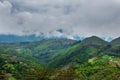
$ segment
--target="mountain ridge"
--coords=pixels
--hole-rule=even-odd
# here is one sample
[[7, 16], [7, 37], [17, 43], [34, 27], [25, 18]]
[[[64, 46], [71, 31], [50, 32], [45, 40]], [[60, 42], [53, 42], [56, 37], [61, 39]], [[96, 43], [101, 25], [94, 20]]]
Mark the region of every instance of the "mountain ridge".
[[[54, 38], [58, 39], [65, 38], [66, 39], [70, 39], [66, 36], [67, 37], [56, 37], [58, 36], [54, 37], [56, 36], [52, 37], [53, 36], [50, 37], [49, 35], [49, 37], [42, 34], [38, 36], [34, 35], [35, 34], [31, 35], [20, 35], [22, 36], [18, 35], [11, 35], [13, 34], [10, 35], [0, 34], [0, 42], [6, 42], [10, 43], [13, 42], [11, 43], [18, 42], [30, 42], [39, 41], [45, 39], [53, 39], [51, 38], [56, 39]], [[72, 35], [74, 36], [70, 36], [73, 37], [73, 40], [77, 40], [77, 41], [86, 39], [87, 38], [89, 37], [85, 37], [78, 35]], [[99, 37], [102, 39], [108, 42], [109, 42], [112, 40], [114, 39], [111, 38], [110, 37], [110, 41], [109, 40], [109, 39], [107, 39], [104, 37]]]
[[92, 37], [88, 37], [82, 40], [81, 45], [105, 45], [109, 43], [109, 42], [106, 41], [96, 36], [90, 36]]
[[[120, 70], [120, 46], [116, 46], [111, 44], [111, 42], [107, 42], [95, 36], [94, 36], [86, 38], [82, 41], [78, 41], [67, 39], [52, 39], [42, 40], [34, 42], [29, 42], [9, 43], [0, 43], [0, 62], [1, 60], [0, 67], [0, 79], [4, 80], [4, 79], [8, 73], [11, 74], [10, 79], [15, 80], [19, 79], [24, 80], [72, 80], [85, 80], [87, 79], [92, 80], [96, 80], [96, 79], [101, 80], [103, 79], [108, 80], [112, 79], [115, 80], [119, 80], [120, 78], [120, 74], [119, 76]], [[119, 42], [119, 38], [118, 41], [116, 42]]]
[[117, 38], [111, 41], [112, 46], [113, 45], [120, 46], [120, 37]]
[[[92, 36], [92, 37], [85, 38], [85, 39], [81, 41], [82, 40], [78, 41], [69, 39], [44, 39], [39, 41], [31, 42], [26, 42], [12, 43], [8, 43], [4, 44], [6, 43], [1, 44], [0, 42], [1, 49], [6, 49], [7, 47], [9, 52], [10, 51], [14, 53], [18, 53], [22, 54], [21, 53], [26, 55], [30, 55], [30, 56], [35, 58], [39, 60], [42, 65], [46, 65], [46, 64], [50, 65], [50, 66], [55, 64], [55, 67], [57, 63], [58, 65], [58, 66], [62, 64], [64, 65], [65, 62], [65, 64], [69, 64], [67, 63], [72, 62], [83, 63], [83, 62], [88, 60], [88, 59], [93, 57], [99, 53], [100, 55], [104, 50], [104, 53], [107, 48], [109, 53], [110, 51], [110, 55], [113, 51], [112, 56], [114, 52], [113, 53], [114, 48], [109, 47], [109, 45], [113, 47], [114, 46], [110, 43], [112, 42], [108, 42], [96, 36]], [[64, 60], [64, 63], [60, 63], [62, 62], [60, 61]], [[83, 57], [85, 56], [87, 57], [83, 59], [82, 57]], [[117, 48], [116, 50], [118, 50]]]
[[59, 65], [63, 66], [67, 64], [72, 62], [72, 63], [76, 62], [80, 64], [81, 64], [88, 61], [90, 58], [100, 55], [103, 55], [103, 53], [106, 54], [115, 56], [118, 55], [116, 56], [120, 55], [118, 53], [119, 50], [118, 47], [113, 47], [115, 46], [110, 43], [112, 42], [107, 42], [98, 37], [95, 36], [89, 37], [76, 44], [65, 50], [60, 53], [64, 55], [60, 55], [62, 56], [58, 58], [58, 57], [53, 60], [53, 62], [52, 62], [48, 65], [52, 65], [54, 67], [61, 66]]

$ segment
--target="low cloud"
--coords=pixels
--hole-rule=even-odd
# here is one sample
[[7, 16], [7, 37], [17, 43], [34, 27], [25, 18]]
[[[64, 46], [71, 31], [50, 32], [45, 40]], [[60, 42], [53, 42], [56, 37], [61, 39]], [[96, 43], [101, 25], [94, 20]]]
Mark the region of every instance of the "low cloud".
[[[94, 35], [102, 37], [114, 37], [112, 38], [119, 37], [120, 35], [120, 26], [120, 1], [118, 0], [31, 0], [33, 1], [27, 0], [0, 0], [0, 34], [6, 34], [25, 35], [29, 35], [34, 34], [38, 36], [42, 34], [43, 34], [49, 37], [52, 36], [65, 37], [72, 38], [75, 36], [82, 36], [86, 37]], [[60, 31], [58, 30], [62, 30], [62, 32]]]

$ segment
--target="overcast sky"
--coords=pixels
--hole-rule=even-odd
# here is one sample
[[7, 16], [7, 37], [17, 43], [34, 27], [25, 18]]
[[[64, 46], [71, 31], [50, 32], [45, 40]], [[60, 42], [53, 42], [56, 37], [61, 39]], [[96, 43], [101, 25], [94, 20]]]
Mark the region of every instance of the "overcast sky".
[[68, 38], [72, 38], [72, 37], [77, 35], [86, 37], [96, 35], [96, 36], [105, 37], [119, 37], [120, 35], [120, 0], [0, 0], [0, 34], [6, 34], [25, 35], [29, 35], [34, 34], [38, 36], [38, 35], [55, 36], [59, 36], [59, 37], [63, 36], [67, 36]]

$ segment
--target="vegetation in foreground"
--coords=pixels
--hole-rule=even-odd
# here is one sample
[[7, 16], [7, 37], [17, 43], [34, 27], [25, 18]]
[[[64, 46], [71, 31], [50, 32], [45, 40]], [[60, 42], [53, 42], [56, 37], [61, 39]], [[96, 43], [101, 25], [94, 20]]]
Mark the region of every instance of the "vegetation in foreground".
[[[112, 44], [104, 41], [96, 37], [92, 37], [86, 39], [81, 42], [80, 41], [78, 42], [69, 40], [64, 42], [64, 40], [56, 40], [52, 41], [51, 39], [49, 43], [49, 40], [48, 40], [44, 42], [44, 41], [39, 44], [38, 43], [40, 42], [24, 43], [0, 44], [0, 80], [120, 80], [120, 46], [117, 44], [115, 43], [119, 43], [119, 37], [116, 41], [115, 39]], [[53, 43], [56, 42], [57, 41], [62, 43], [55, 44]], [[41, 55], [39, 58], [39, 56], [34, 57], [37, 54], [37, 55]], [[47, 59], [49, 60], [47, 64]], [[44, 56], [44, 58], [40, 57]], [[36, 54], [35, 51], [36, 49]], [[46, 56], [47, 53], [47, 58]], [[48, 55], [49, 53], [49, 57]]]

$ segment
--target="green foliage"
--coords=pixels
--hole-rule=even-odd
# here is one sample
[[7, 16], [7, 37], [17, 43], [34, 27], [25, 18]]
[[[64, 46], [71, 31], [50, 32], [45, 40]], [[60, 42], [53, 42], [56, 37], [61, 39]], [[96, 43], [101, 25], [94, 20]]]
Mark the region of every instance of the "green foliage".
[[3, 79], [14, 80], [62, 80], [120, 80], [120, 53], [119, 55], [120, 50], [120, 46], [112, 45], [113, 44], [108, 44], [108, 42], [104, 41], [97, 37], [94, 36], [89, 38], [85, 39], [81, 42], [77, 42], [73, 40], [63, 39], [56, 39], [44, 40], [36, 42], [15, 43], [13, 43], [7, 44], [9, 43], [0, 44], [0, 79], [5, 80]]
[[88, 45], [86, 46], [91, 45], [100, 45], [98, 46], [103, 45], [101, 46], [106, 45], [109, 43], [103, 40], [98, 37], [94, 36], [91, 37], [85, 38], [81, 43], [81, 45], [85, 46]]
[[54, 80], [73, 80], [78, 76], [76, 72], [75, 71], [75, 67], [73, 65], [69, 65], [69, 66], [64, 67], [61, 69], [57, 71], [57, 74]]
[[53, 59], [53, 60], [49, 65], [51, 66], [52, 64], [52, 67], [57, 67], [61, 65], [64, 65], [62, 66], [69, 64], [71, 61], [71, 63], [75, 63], [84, 64], [82, 63], [89, 61], [87, 60], [97, 55], [96, 52], [97, 54], [97, 48], [94, 46], [82, 46], [79, 44], [77, 44], [67, 49], [65, 49], [65, 50], [60, 52], [61, 54], [62, 55], [58, 55], [60, 56]]
[[1, 43], [0, 46], [0, 51], [3, 51], [4, 49], [4, 53], [5, 53], [9, 52], [11, 55], [15, 55], [19, 56], [23, 58], [25, 58], [29, 60], [29, 59], [39, 62], [39, 64], [43, 65], [41, 66], [46, 66], [48, 62], [49, 62], [54, 58], [60, 55], [59, 52], [60, 51], [67, 48], [71, 46], [75, 43], [77, 42], [75, 40], [63, 39], [49, 39], [47, 40], [43, 40], [36, 42], [30, 42], [14, 43]]
[[[109, 56], [104, 56], [104, 57], [94, 61], [93, 61], [92, 65], [91, 63], [86, 63], [82, 65], [79, 66], [76, 70], [77, 74], [78, 72], [79, 77], [75, 79], [78, 80], [76, 79], [81, 80], [119, 80], [120, 78], [120, 67], [119, 69], [116, 65], [118, 64], [113, 62], [115, 65], [113, 66], [114, 65], [108, 62], [111, 61], [108, 57], [111, 57]], [[105, 59], [104, 63], [103, 61], [106, 57], [107, 61]]]
[[10, 77], [8, 80], [16, 80], [14, 77]]

